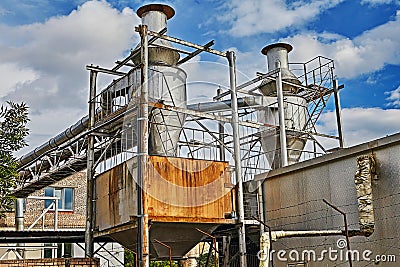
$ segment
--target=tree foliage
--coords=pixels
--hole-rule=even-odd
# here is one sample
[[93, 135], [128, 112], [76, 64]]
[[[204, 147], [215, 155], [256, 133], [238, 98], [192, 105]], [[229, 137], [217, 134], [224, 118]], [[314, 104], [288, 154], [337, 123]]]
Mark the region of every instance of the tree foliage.
[[[125, 249], [124, 254], [124, 266], [127, 267], [136, 267], [136, 264], [135, 259], [136, 261], [135, 255], [134, 253], [127, 249]], [[149, 267], [170, 267], [170, 262], [167, 260], [158, 260], [156, 261], [152, 260], [149, 265], [151, 266]], [[172, 264], [173, 267], [177, 267], [180, 265], [175, 261], [173, 261]]]
[[130, 250], [126, 249], [124, 251], [124, 266], [127, 267], [136, 267], [135, 257], [134, 252], [133, 254]]
[[[199, 255], [198, 262], [198, 266], [203, 267], [215, 267], [215, 256], [214, 254], [210, 254], [210, 255], [207, 253]], [[208, 258], [208, 262], [207, 260]]]
[[26, 146], [27, 144], [25, 138], [28, 135], [29, 131], [26, 126], [29, 120], [28, 115], [28, 107], [23, 103], [19, 103], [7, 102], [7, 105], [2, 105], [0, 108], [0, 212], [2, 216], [5, 210], [6, 211], [12, 208], [14, 198], [11, 194], [11, 190], [15, 187], [18, 176], [18, 166], [13, 155], [13, 153]]

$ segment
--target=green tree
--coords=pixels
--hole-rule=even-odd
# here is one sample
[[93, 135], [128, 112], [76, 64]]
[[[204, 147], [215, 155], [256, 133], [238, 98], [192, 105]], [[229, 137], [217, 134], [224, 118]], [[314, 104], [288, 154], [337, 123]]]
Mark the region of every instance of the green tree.
[[7, 102], [7, 105], [2, 105], [0, 108], [0, 216], [4, 216], [4, 212], [12, 209], [14, 198], [11, 193], [16, 184], [18, 177], [18, 166], [14, 157], [12, 154], [27, 145], [25, 138], [28, 135], [29, 131], [26, 126], [29, 120], [28, 115], [28, 107], [23, 103], [19, 103]]
[[[124, 254], [124, 266], [127, 267], [136, 267], [135, 256], [135, 254], [129, 250], [127, 249], [125, 249]], [[170, 263], [168, 260], [165, 260], [161, 261], [150, 261], [150, 267], [170, 267]], [[180, 265], [175, 261], [173, 261], [172, 264], [173, 267], [177, 267]]]
[[127, 267], [136, 267], [136, 261], [134, 253], [127, 249], [125, 249], [124, 252], [124, 266]]
[[[199, 255], [198, 262], [198, 266], [203, 267], [207, 267], [205, 266], [211, 267], [215, 267], [215, 256], [214, 254], [210, 254], [210, 255], [207, 253]], [[208, 266], [207, 263], [207, 258], [208, 260]]]

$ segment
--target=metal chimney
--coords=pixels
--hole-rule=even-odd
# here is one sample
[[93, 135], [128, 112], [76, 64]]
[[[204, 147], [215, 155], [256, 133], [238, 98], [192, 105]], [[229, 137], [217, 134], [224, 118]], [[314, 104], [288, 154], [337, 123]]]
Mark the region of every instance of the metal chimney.
[[[268, 66], [268, 70], [271, 71], [275, 70], [278, 62], [280, 62], [280, 66], [282, 75], [282, 80], [290, 82], [296, 84], [301, 84], [297, 78], [289, 69], [288, 53], [294, 48], [290, 44], [284, 43], [275, 43], [265, 47], [261, 50], [262, 54], [267, 55]], [[276, 90], [275, 81], [267, 80], [262, 84], [260, 89], [263, 94], [267, 96], [276, 95]], [[296, 87], [285, 84], [283, 84], [283, 88], [284, 94], [291, 93], [295, 94], [298, 91]]]
[[[161, 103], [171, 106], [186, 108], [187, 103], [186, 84], [187, 75], [182, 69], [176, 66], [180, 57], [179, 53], [174, 50], [172, 44], [168, 41], [159, 38], [149, 46], [148, 52], [149, 68], [149, 101]], [[185, 122], [186, 115], [181, 113], [154, 108], [149, 113], [150, 126], [149, 131], [149, 155], [172, 156], [177, 156], [178, 152], [178, 145], [183, 126]], [[137, 10], [137, 14], [142, 20], [142, 24], [147, 26], [149, 31], [158, 32], [167, 27], [167, 20], [173, 17], [175, 13], [174, 9], [168, 5], [158, 4], [150, 4], [141, 7]], [[140, 55], [132, 59], [136, 66], [140, 63]], [[140, 88], [140, 80], [136, 80], [135, 88]], [[135, 77], [140, 77], [140, 69], [136, 69], [138, 76]]]
[[[283, 110], [285, 121], [287, 149], [288, 153], [288, 164], [294, 164], [300, 159], [301, 153], [305, 146], [306, 140], [302, 138], [299, 132], [303, 130], [307, 120], [307, 102], [304, 98], [297, 95], [298, 89], [295, 85], [300, 85], [301, 83], [293, 73], [289, 69], [288, 53], [293, 49], [291, 45], [284, 43], [276, 43], [264, 47], [261, 52], [267, 56], [268, 66], [268, 71], [274, 71], [280, 64], [282, 80], [294, 84], [294, 85], [283, 83], [282, 85], [284, 100], [284, 110]], [[270, 163], [272, 168], [276, 168], [281, 167], [280, 144], [279, 131], [270, 127], [261, 127], [261, 141], [264, 152], [267, 153], [267, 158]], [[272, 106], [260, 111], [258, 114], [259, 121], [265, 124], [279, 126], [278, 114], [279, 114], [277, 106]], [[259, 89], [266, 98], [271, 98], [266, 102], [276, 103], [277, 92], [275, 80], [266, 79], [261, 84]]]
[[[148, 25], [148, 31], [159, 32], [165, 28], [167, 28], [167, 21], [175, 15], [175, 12], [173, 8], [167, 5], [159, 4], [151, 4], [140, 7], [137, 11], [137, 15], [141, 18], [143, 25]], [[149, 64], [154, 63], [165, 64], [170, 65], [174, 65], [178, 62], [180, 57], [179, 53], [167, 48], [169, 47], [173, 47], [170, 42], [162, 39], [157, 39], [153, 44], [149, 46]], [[132, 60], [136, 63], [140, 62], [140, 57], [136, 57]]]

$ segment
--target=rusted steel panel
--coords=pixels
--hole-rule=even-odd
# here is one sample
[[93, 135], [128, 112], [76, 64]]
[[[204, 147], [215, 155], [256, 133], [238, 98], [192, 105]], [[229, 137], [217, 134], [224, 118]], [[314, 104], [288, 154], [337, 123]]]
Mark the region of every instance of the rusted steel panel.
[[[233, 223], [233, 220], [225, 220], [225, 214], [231, 213], [233, 209], [231, 188], [225, 186], [231, 183], [231, 175], [226, 162], [222, 162], [155, 156], [150, 156], [148, 163], [148, 173], [145, 178], [147, 186], [145, 196], [148, 206], [147, 213], [152, 221], [169, 222], [182, 222], [223, 223]], [[96, 222], [100, 231], [131, 222], [137, 214], [135, 169], [132, 169], [135, 164], [135, 158], [117, 166], [110, 170], [96, 177]]]
[[106, 229], [119, 225], [127, 223], [131, 221], [131, 217], [137, 215], [136, 196], [136, 183], [133, 178], [127, 167], [133, 162], [129, 160], [128, 162], [121, 164], [106, 172], [100, 175], [96, 179], [96, 223], [100, 231]]
[[228, 163], [223, 162], [154, 156], [151, 156], [149, 160], [148, 177], [149, 181], [147, 190], [148, 212], [149, 216], [154, 220], [167, 221], [168, 219], [172, 222], [195, 222], [193, 221], [211, 222], [220, 219], [223, 221], [225, 213], [232, 213], [232, 205], [230, 189], [224, 186], [230, 182], [230, 173], [228, 170]]

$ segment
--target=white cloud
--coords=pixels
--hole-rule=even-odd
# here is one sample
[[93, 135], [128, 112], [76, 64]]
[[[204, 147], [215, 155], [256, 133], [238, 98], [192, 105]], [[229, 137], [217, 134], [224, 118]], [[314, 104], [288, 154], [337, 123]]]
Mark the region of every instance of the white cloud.
[[5, 64], [0, 64], [0, 80], [2, 81], [0, 85], [0, 98], [15, 90], [19, 87], [24, 86], [24, 84], [30, 83], [38, 78], [38, 76], [33, 70], [29, 69], [20, 68], [17, 64], [7, 63]]
[[[134, 31], [134, 26], [140, 24], [140, 20], [132, 10], [128, 8], [118, 11], [105, 1], [92, 0], [86, 2], [66, 16], [53, 17], [42, 23], [36, 23], [27, 25], [13, 26], [0, 25], [1, 34], [0, 39], [0, 77], [2, 81], [0, 88], [0, 101], [10, 100], [26, 102], [30, 108], [32, 138], [46, 138], [45, 133], [51, 137], [79, 119], [82, 115], [87, 113], [88, 86], [89, 74], [85, 66], [92, 63], [104, 67], [112, 67], [115, 60], [123, 58], [137, 43], [139, 39], [138, 35]], [[99, 84], [106, 76], [101, 74]], [[38, 140], [31, 140], [32, 145]], [[41, 143], [47, 139], [41, 139]]]
[[23, 100], [29, 104], [34, 112], [44, 109], [51, 109], [65, 106], [86, 107], [88, 80], [88, 73], [85, 69], [85, 65], [92, 63], [103, 66], [111, 66], [115, 59], [121, 58], [123, 53], [134, 45], [138, 39], [132, 27], [138, 24], [139, 20], [132, 10], [127, 8], [120, 12], [103, 1], [88, 1], [67, 16], [53, 17], [43, 23], [38, 23], [20, 26], [1, 26], [2, 34], [0, 38], [0, 61], [8, 64], [12, 63], [21, 68], [32, 71], [38, 75], [37, 79], [16, 88], [1, 89], [11, 92], [5, 98], [16, 100]]
[[240, 37], [261, 33], [269, 33], [281, 30], [290, 27], [298, 27], [309, 21], [313, 20], [324, 11], [335, 6], [343, 0], [324, 0], [296, 1], [292, 2], [276, 0], [232, 0], [226, 6], [227, 10], [225, 14], [218, 17], [219, 20], [223, 22], [227, 22], [230, 26], [229, 34]]
[[299, 34], [291, 37], [285, 38], [281, 41], [290, 42], [295, 48], [291, 55], [293, 60], [303, 62], [317, 54], [326, 56], [335, 60], [336, 66], [336, 73], [339, 77], [346, 78], [354, 78], [361, 74], [370, 73], [381, 69], [388, 64], [400, 65], [400, 52], [398, 48], [400, 45], [400, 35], [397, 33], [400, 32], [400, 15], [399, 11], [394, 20], [386, 23], [363, 33], [355, 38], [351, 39], [339, 35], [323, 33], [309, 33]]
[[385, 99], [389, 101], [390, 102], [386, 105], [389, 106], [400, 107], [400, 85], [398, 88], [392, 91], [388, 92], [385, 93], [389, 95], [390, 96]]
[[[342, 115], [345, 143], [347, 147], [355, 145], [399, 132], [400, 132], [400, 109], [389, 109], [385, 110], [380, 108], [346, 108], [342, 110]], [[332, 134], [337, 133], [335, 112], [328, 112], [321, 115], [318, 126], [319, 131]]]

